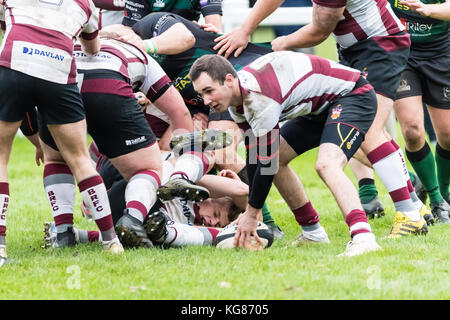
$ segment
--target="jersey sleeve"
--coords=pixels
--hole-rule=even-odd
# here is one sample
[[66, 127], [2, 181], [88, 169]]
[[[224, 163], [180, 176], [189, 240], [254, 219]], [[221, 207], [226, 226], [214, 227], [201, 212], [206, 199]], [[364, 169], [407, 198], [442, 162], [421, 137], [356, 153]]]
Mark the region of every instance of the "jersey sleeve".
[[246, 157], [246, 167], [249, 180], [249, 199], [248, 203], [253, 207], [260, 210], [262, 208], [271, 188], [274, 176], [278, 170], [279, 157], [279, 125], [277, 124], [273, 129], [269, 131], [264, 135], [259, 137], [255, 137], [252, 131], [244, 131], [244, 139], [247, 150]]
[[147, 55], [148, 63], [146, 67], [146, 75], [144, 80], [143, 78], [142, 84], [138, 90], [145, 93], [148, 99], [152, 102], [156, 101], [159, 97], [163, 95], [166, 91], [172, 84], [170, 79], [158, 63], [154, 59]]
[[217, 14], [222, 15], [222, 0], [210, 0], [204, 1], [200, 0], [199, 2], [200, 4], [201, 12], [204, 17], [210, 15]]
[[99, 29], [99, 11], [91, 1], [89, 1], [90, 4], [91, 14], [87, 22], [84, 26], [82, 30], [80, 35], [83, 39], [87, 40], [91, 40], [97, 37]]
[[161, 12], [162, 13], [153, 13], [147, 16], [141, 20], [132, 27], [134, 31], [144, 39], [148, 39], [162, 34], [168, 29], [175, 24], [181, 22], [176, 19], [173, 15], [169, 13], [165, 13]]
[[251, 127], [253, 132], [256, 137], [262, 136], [266, 134], [271, 130], [276, 127], [279, 121], [282, 110], [282, 106], [274, 100], [262, 94], [255, 92], [250, 92], [244, 99], [244, 114], [247, 121]]
[[345, 7], [346, 5], [347, 0], [313, 0], [314, 4], [315, 2], [316, 4], [324, 7], [335, 8]]

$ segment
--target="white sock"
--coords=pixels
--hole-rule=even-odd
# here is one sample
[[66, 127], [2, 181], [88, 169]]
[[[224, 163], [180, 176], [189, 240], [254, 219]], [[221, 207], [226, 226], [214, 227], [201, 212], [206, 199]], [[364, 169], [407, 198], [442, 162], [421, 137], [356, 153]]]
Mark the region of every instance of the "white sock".
[[203, 155], [193, 152], [185, 153], [178, 158], [175, 165], [173, 174], [171, 176], [177, 177], [178, 175], [182, 175], [186, 177], [191, 181], [194, 182], [198, 181], [203, 175], [207, 165], [204, 162], [200, 156]]
[[409, 211], [407, 212], [402, 212], [403, 214], [407, 216], [413, 221], [419, 221], [421, 219], [421, 215], [419, 211]]
[[370, 232], [365, 232], [367, 233], [360, 233], [355, 235], [352, 240], [355, 241], [376, 241], [374, 234]]
[[179, 247], [197, 245], [205, 245], [205, 236], [203, 232], [199, 228], [185, 224], [181, 224], [173, 221], [167, 223], [168, 234], [164, 243], [173, 247]]
[[160, 184], [160, 179], [158, 174], [150, 170], [145, 170], [134, 175], [129, 181], [126, 188], [125, 193], [126, 208], [128, 209], [129, 214], [138, 219], [139, 221], [143, 222], [150, 209], [155, 203], [157, 199], [156, 192]]

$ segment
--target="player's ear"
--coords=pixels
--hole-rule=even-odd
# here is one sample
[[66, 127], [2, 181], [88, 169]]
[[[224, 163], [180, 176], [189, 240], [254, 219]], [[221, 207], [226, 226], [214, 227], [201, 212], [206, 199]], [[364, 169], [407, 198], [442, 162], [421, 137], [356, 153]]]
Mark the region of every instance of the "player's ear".
[[234, 76], [232, 74], [228, 73], [227, 75], [226, 73], [225, 80], [225, 84], [230, 85], [232, 85], [234, 78]]

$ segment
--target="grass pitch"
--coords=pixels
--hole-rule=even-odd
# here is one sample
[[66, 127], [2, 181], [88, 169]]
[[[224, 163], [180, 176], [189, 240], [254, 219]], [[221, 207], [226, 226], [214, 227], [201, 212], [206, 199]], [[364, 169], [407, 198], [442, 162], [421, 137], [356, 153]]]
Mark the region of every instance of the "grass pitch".
[[[351, 258], [341, 258], [336, 255], [343, 252], [349, 239], [348, 229], [331, 194], [314, 170], [315, 149], [292, 162], [292, 166], [301, 178], [312, 201], [321, 216], [321, 224], [327, 229], [331, 244], [309, 245], [294, 248], [289, 245], [300, 231], [292, 214], [274, 187], [271, 191], [268, 204], [276, 221], [286, 234], [282, 240], [275, 241], [272, 247], [262, 252], [249, 252], [241, 250], [220, 250], [213, 247], [196, 247], [169, 250], [153, 249], [128, 250], [123, 256], [109, 256], [98, 243], [60, 249], [42, 249], [43, 223], [52, 219], [42, 184], [42, 168], [34, 165], [34, 149], [25, 138], [16, 137], [9, 167], [11, 197], [7, 220], [8, 228], [7, 233], [8, 255], [15, 261], [0, 268], [0, 299], [149, 299], [242, 300], [353, 299], [450, 299], [449, 286], [450, 252], [448, 242], [449, 226], [440, 225], [431, 227], [428, 236], [416, 236], [395, 240], [385, 239], [393, 220], [394, 209], [384, 188], [377, 179], [381, 199], [386, 208], [387, 216], [369, 222], [383, 250]], [[76, 227], [95, 229], [95, 224], [84, 219], [79, 210], [81, 196], [77, 195], [75, 222]]]

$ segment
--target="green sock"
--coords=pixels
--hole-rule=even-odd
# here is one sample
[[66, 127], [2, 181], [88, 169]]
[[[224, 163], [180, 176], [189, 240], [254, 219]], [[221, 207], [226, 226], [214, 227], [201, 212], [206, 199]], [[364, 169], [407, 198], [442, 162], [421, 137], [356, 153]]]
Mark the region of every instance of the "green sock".
[[441, 195], [447, 200], [449, 196], [450, 172], [450, 151], [443, 149], [438, 143], [436, 146], [436, 157], [437, 177], [439, 185]]
[[411, 152], [406, 150], [407, 157], [428, 194], [430, 199], [430, 203], [436, 204], [444, 202], [441, 194], [440, 195], [438, 182], [436, 174], [436, 169], [435, 162], [433, 154], [430, 149], [426, 141], [425, 145], [419, 150], [415, 152]]
[[361, 203], [367, 203], [369, 202], [376, 197], [377, 197], [378, 193], [375, 184], [374, 179], [367, 178], [363, 178], [358, 182], [359, 188], [358, 192]]
[[274, 221], [269, 210], [267, 205], [266, 202], [265, 202], [262, 208], [263, 223], [267, 224], [269, 223], [273, 223]]

